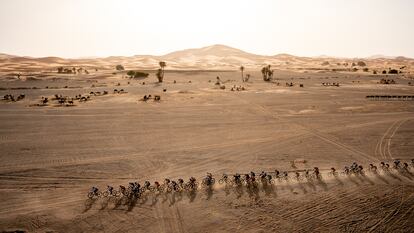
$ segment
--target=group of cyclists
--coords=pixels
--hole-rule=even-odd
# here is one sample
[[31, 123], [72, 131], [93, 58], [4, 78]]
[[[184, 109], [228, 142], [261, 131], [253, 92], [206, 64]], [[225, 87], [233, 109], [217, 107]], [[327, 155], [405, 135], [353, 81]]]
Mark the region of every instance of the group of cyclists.
[[[185, 190], [188, 191], [194, 191], [198, 188], [198, 184], [195, 177], [191, 177], [187, 183], [181, 178], [176, 181], [175, 180], [165, 179], [161, 185], [157, 180], [152, 185], [149, 181], [145, 181], [142, 186], [139, 182], [130, 182], [127, 188], [126, 186], [120, 185], [117, 191], [111, 186], [107, 186], [106, 190], [101, 191], [96, 187], [92, 187], [88, 194], [88, 198], [113, 197], [139, 198], [148, 193], [159, 193], [180, 192]], [[210, 179], [212, 176], [210, 173]], [[209, 183], [208, 185], [213, 185]], [[205, 177], [208, 178], [209, 176]]]
[[[392, 169], [401, 173], [408, 173], [410, 168], [410, 167], [409, 163], [405, 162], [401, 162], [401, 161], [402, 160], [396, 159], [393, 161], [391, 167], [390, 164], [382, 161], [379, 165], [380, 169], [384, 172], [387, 173], [391, 172], [391, 168]], [[330, 175], [336, 176], [340, 174], [347, 175], [365, 175], [365, 171], [362, 165], [357, 164], [359, 163], [354, 162], [349, 166], [345, 166], [342, 172], [338, 173], [335, 168], [331, 168]], [[379, 170], [377, 166], [371, 163], [368, 167], [368, 171], [372, 173], [376, 174], [380, 171]], [[412, 159], [410, 163], [411, 163], [411, 167], [414, 167], [414, 159]]]
[[[402, 162], [398, 159], [397, 159], [393, 161], [392, 166], [393, 169], [402, 172], [408, 172], [410, 165], [406, 162]], [[385, 172], [389, 172], [391, 167], [388, 163], [382, 162], [380, 164], [380, 168]], [[411, 166], [414, 167], [414, 159], [412, 159], [411, 162]], [[376, 170], [375, 167], [374, 165], [374, 170]]]
[[[182, 178], [176, 180], [165, 179], [162, 184], [157, 181], [152, 184], [148, 181], [145, 181], [142, 186], [137, 182], [130, 182], [127, 188], [126, 186], [120, 185], [117, 191], [111, 186], [107, 186], [106, 191], [100, 191], [97, 187], [92, 187], [88, 194], [89, 198], [114, 196], [113, 197], [139, 198], [143, 195], [150, 193], [166, 193], [188, 191], [197, 191], [199, 185], [195, 177], [190, 177], [186, 183]], [[280, 182], [292, 179], [299, 182], [305, 179], [308, 181], [321, 180], [322, 178], [320, 171], [318, 167], [313, 167], [315, 168], [301, 171], [285, 171], [281, 172], [278, 170], [271, 172], [262, 171], [256, 178], [255, 172], [251, 171], [250, 173], [242, 174], [237, 173], [229, 176], [230, 175], [224, 173], [218, 182], [222, 184], [242, 187], [244, 184], [247, 188], [258, 187], [260, 182], [263, 186], [274, 184], [276, 180]], [[365, 175], [365, 171], [362, 165], [358, 164], [357, 162], [353, 162], [350, 166], [345, 166], [343, 170], [339, 173], [335, 168], [331, 168], [329, 174], [335, 176], [341, 174], [349, 176], [350, 175]], [[410, 166], [414, 168], [414, 159], [412, 159], [410, 165], [406, 162], [402, 162], [397, 159], [392, 162], [392, 167], [388, 163], [382, 162], [380, 164], [380, 168], [385, 172], [390, 172], [391, 168], [400, 172], [408, 172]], [[202, 178], [201, 185], [202, 188], [212, 188], [215, 183], [215, 179], [211, 173], [207, 173], [206, 177]], [[368, 172], [376, 173], [378, 169], [375, 165], [369, 164]], [[288, 174], [293, 172], [293, 177]]]

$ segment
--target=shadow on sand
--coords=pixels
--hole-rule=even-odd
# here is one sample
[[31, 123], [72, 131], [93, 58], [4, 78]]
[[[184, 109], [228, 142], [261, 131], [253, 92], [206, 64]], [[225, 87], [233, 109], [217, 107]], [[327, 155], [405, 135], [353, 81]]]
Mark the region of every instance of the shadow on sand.
[[92, 208], [93, 204], [98, 200], [95, 198], [91, 199], [87, 199], [84, 204], [84, 210], [82, 212], [84, 213], [88, 211]]
[[[298, 195], [297, 188], [304, 194], [308, 194], [310, 189], [316, 192], [319, 186], [325, 191], [329, 190], [328, 184], [322, 179], [308, 179], [304, 181], [303, 180], [291, 181], [278, 181], [277, 184], [253, 182], [253, 183], [235, 185], [230, 183], [222, 186], [211, 186], [202, 188], [198, 190], [183, 190], [171, 191], [164, 193], [155, 193], [147, 192], [138, 198], [137, 197], [129, 198], [125, 196], [119, 198], [113, 197], [108, 197], [100, 199], [100, 210], [107, 209], [111, 202], [115, 206], [111, 209], [126, 208], [127, 213], [131, 211], [138, 205], [150, 204], [148, 206], [154, 206], [160, 201], [163, 203], [168, 202], [169, 206], [173, 206], [177, 203], [186, 199], [191, 203], [196, 199], [198, 192], [202, 192], [205, 196], [205, 200], [211, 200], [217, 190], [224, 190], [226, 196], [233, 196], [238, 199], [247, 194], [247, 196], [253, 200], [260, 200], [260, 195], [271, 197], [277, 197], [276, 188], [280, 191], [285, 190]], [[402, 181], [402, 177], [410, 180], [414, 179], [413, 173], [406, 171], [400, 171], [397, 173], [387, 173], [383, 174], [377, 173], [372, 173], [373, 177], [371, 178], [365, 174], [361, 175], [348, 175], [342, 179], [335, 175], [333, 180], [339, 185], [352, 184], [359, 186], [367, 184], [374, 185], [376, 179], [386, 184], [390, 183], [386, 177], [390, 177], [396, 180]], [[89, 211], [98, 199], [94, 198], [85, 200], [83, 213]]]

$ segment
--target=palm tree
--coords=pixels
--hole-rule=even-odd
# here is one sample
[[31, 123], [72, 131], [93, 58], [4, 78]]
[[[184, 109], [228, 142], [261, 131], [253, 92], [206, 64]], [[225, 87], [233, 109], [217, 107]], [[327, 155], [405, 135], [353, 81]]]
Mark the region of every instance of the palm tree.
[[160, 83], [163, 82], [163, 72], [161, 68], [160, 67], [157, 71], [156, 75], [158, 80]]
[[261, 72], [263, 76], [264, 81], [270, 81], [272, 79], [273, 75], [273, 71], [271, 70], [271, 66], [269, 65], [264, 67], [261, 70]]
[[164, 70], [164, 67], [166, 67], [166, 62], [162, 61], [160, 61], [159, 64], [162, 70]]
[[261, 72], [263, 76], [264, 81], [267, 81], [267, 67], [263, 67], [261, 70]]
[[166, 62], [162, 61], [160, 61], [159, 64], [159, 66], [162, 68], [158, 69], [158, 70], [157, 74], [156, 74], [159, 81], [159, 82], [163, 82], [164, 72], [164, 67], [166, 67]]
[[243, 67], [245, 66], [241, 66], [240, 69], [242, 77], [242, 82], [244, 82], [244, 77], [243, 73], [245, 68]]

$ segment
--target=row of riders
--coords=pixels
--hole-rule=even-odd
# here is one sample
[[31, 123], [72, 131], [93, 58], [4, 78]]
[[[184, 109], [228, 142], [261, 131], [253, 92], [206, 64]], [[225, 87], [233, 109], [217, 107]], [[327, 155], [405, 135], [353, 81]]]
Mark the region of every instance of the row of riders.
[[[76, 97], [71, 97], [55, 94], [50, 100], [54, 100], [58, 102], [61, 105], [74, 105], [74, 101], [76, 100], [80, 102], [85, 102], [89, 100], [90, 100], [91, 96], [100, 96], [109, 94], [109, 92], [107, 91], [99, 92], [101, 91], [97, 91], [93, 92], [93, 91], [88, 94], [90, 95], [85, 95], [79, 94], [74, 96]], [[42, 95], [41, 99], [41, 103], [44, 105], [46, 105], [49, 101], [49, 98], [47, 97], [43, 97]], [[114, 93], [118, 93], [118, 89], [117, 91], [115, 88]], [[122, 91], [123, 92], [124, 92], [123, 88]]]
[[25, 94], [21, 94], [16, 97], [14, 95], [10, 94], [7, 94], [3, 96], [3, 100], [7, 101], [11, 101], [14, 102], [19, 101], [25, 98]]
[[[372, 173], [376, 174], [380, 171], [387, 173], [391, 172], [392, 169], [399, 172], [404, 173], [408, 173], [410, 168], [410, 165], [406, 162], [401, 162], [401, 160], [397, 159], [393, 161], [391, 167], [389, 163], [384, 162], [380, 162], [379, 167], [379, 168], [375, 165], [371, 163], [368, 167], [368, 171]], [[330, 175], [336, 176], [340, 174], [342, 175], [365, 175], [365, 171], [362, 165], [360, 165], [355, 162], [350, 166], [345, 166], [342, 172], [340, 173], [334, 168], [331, 168]], [[411, 166], [414, 167], [414, 159], [412, 159], [411, 162]]]
[[[97, 187], [92, 187], [88, 194], [88, 198], [107, 197], [116, 197], [139, 198], [149, 193], [162, 193], [181, 192], [185, 191], [190, 192], [194, 192], [198, 190], [199, 184], [195, 177], [190, 177], [188, 181], [186, 182], [181, 178], [176, 181], [168, 179], [165, 179], [163, 183], [156, 181], [152, 184], [146, 180], [142, 186], [137, 182], [130, 182], [127, 188], [126, 186], [120, 185], [117, 191], [111, 186], [107, 186], [106, 190], [102, 192]], [[257, 176], [253, 171], [243, 175], [238, 173], [231, 175], [223, 174], [217, 183], [240, 187], [245, 186], [249, 189], [258, 187], [260, 182], [263, 187], [275, 184], [275, 181], [282, 182], [287, 182], [291, 179], [299, 182], [305, 180], [309, 182], [322, 180], [322, 176], [318, 167], [316, 167], [303, 171], [294, 171], [292, 177], [288, 174], [293, 172], [285, 171], [281, 172], [277, 170], [269, 173], [263, 171]], [[343, 176], [358, 175], [366, 175], [363, 166], [355, 162], [349, 166], [345, 166], [343, 170], [339, 172], [334, 168], [330, 169], [329, 175], [334, 176], [345, 175]], [[408, 172], [410, 166], [408, 163], [398, 160], [394, 160], [391, 167], [388, 163], [382, 162], [380, 164], [380, 169], [384, 172], [389, 172], [393, 169], [402, 172]], [[206, 189], [211, 189], [216, 182], [215, 179], [211, 173], [207, 173], [206, 177], [203, 178], [201, 182], [201, 188]], [[378, 167], [370, 163], [369, 166], [368, 171], [374, 174], [378, 172]], [[411, 166], [414, 167], [414, 158], [411, 161]]]
[[[179, 179], [176, 181], [168, 179], [165, 179], [162, 184], [157, 181], [156, 180], [152, 186], [149, 181], [145, 181], [142, 186], [137, 182], [130, 182], [127, 188], [126, 186], [120, 185], [118, 190], [114, 190], [113, 186], [107, 186], [107, 190], [101, 193], [98, 188], [92, 187], [91, 191], [88, 194], [88, 198], [113, 196], [116, 197], [139, 198], [143, 195], [148, 192], [154, 193], [155, 192], [161, 193], [166, 192], [166, 193], [184, 191], [196, 191], [198, 188], [198, 184], [197, 180], [192, 176], [187, 183], [183, 179]], [[203, 181], [201, 185], [205, 186], [211, 186], [214, 179], [210, 173]]]
[[[128, 198], [138, 198], [147, 193], [164, 193], [188, 191], [191, 192], [197, 191], [199, 187], [198, 181], [192, 176], [187, 183], [182, 178], [175, 181], [166, 178], [162, 184], [161, 184], [156, 180], [152, 186], [149, 181], [145, 181], [142, 187], [138, 182], [130, 182], [128, 188], [122, 185], [120, 185], [118, 190], [114, 190], [113, 186], [107, 186], [107, 190], [100, 192], [98, 188], [93, 187], [88, 194], [88, 198], [113, 196], [116, 197], [120, 197], [124, 196]], [[259, 186], [258, 180], [264, 185], [274, 184], [274, 180], [272, 175], [262, 171], [258, 176], [253, 172], [244, 175], [238, 174], [234, 174], [231, 178], [225, 173], [218, 182], [221, 184], [225, 183], [228, 185], [241, 186], [245, 185], [250, 188]], [[217, 182], [211, 173], [207, 173], [207, 175], [201, 182], [201, 187], [205, 189], [210, 188]], [[316, 179], [322, 179], [319, 170], [316, 166], [312, 171], [307, 171], [306, 174], [309, 179], [315, 178]], [[288, 180], [289, 177], [288, 172], [281, 172], [276, 169], [274, 177], [280, 180]]]

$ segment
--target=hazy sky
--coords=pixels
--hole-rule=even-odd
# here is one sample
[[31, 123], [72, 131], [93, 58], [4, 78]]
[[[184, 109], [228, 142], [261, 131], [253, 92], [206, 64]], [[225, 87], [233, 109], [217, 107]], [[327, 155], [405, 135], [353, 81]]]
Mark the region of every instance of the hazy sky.
[[0, 53], [34, 56], [50, 56], [73, 57], [145, 54], [160, 55], [180, 49], [203, 47], [214, 44], [224, 44], [257, 54], [271, 55], [282, 53], [306, 56], [326, 55], [352, 57], [363, 57], [376, 54], [414, 56], [414, 0], [158, 0], [154, 1], [146, 0], [0, 0]]

